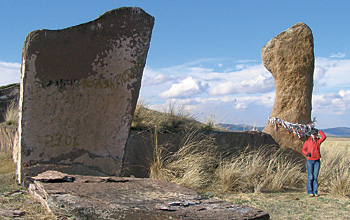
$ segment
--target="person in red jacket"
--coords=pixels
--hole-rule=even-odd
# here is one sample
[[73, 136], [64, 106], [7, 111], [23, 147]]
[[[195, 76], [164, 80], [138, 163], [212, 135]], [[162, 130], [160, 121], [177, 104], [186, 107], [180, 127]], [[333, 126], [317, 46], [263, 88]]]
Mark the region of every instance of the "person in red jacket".
[[[307, 187], [306, 185], [308, 195], [311, 197], [315, 196], [318, 197], [318, 182], [317, 180], [320, 167], [320, 160], [321, 156], [320, 151], [320, 146], [322, 142], [326, 139], [326, 137], [322, 130], [312, 129], [311, 132], [311, 136], [304, 144], [302, 149], [302, 153], [307, 157], [307, 173], [308, 171]], [[318, 138], [318, 133], [321, 137], [322, 138]]]

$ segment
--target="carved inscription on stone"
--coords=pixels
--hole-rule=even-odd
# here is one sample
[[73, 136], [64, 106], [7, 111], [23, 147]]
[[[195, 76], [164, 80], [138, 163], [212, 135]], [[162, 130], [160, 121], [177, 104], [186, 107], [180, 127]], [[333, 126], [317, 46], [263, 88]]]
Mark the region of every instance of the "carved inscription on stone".
[[137, 100], [154, 22], [154, 18], [139, 8], [120, 8], [105, 13], [95, 20], [87, 23], [61, 30], [40, 30], [31, 32], [27, 37], [23, 49], [20, 102], [19, 151], [18, 178], [37, 174], [33, 166], [47, 165], [54, 166], [58, 171], [62, 166], [67, 167], [74, 173], [79, 173], [83, 166], [84, 174], [91, 172], [100, 175], [112, 175], [119, 174], [125, 145], [128, 137], [133, 113]]

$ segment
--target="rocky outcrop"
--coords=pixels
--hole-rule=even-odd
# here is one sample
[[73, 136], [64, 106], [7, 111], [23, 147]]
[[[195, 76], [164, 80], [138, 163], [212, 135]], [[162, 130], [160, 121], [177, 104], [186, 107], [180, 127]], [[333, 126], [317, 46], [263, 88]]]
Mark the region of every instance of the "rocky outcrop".
[[159, 180], [149, 179], [111, 177], [73, 176], [53, 171], [48, 171], [33, 178], [34, 183], [30, 185], [29, 189], [33, 196], [39, 200], [48, 210], [60, 218], [79, 219], [126, 219], [130, 220], [135, 219], [152, 220], [157, 219], [161, 220], [166, 219], [244, 219], [248, 220], [252, 219], [257, 220], [269, 219], [269, 214], [257, 209], [248, 207], [243, 205], [232, 204], [213, 198], [210, 199], [194, 191], [174, 184]]
[[[268, 42], [261, 50], [261, 55], [263, 63], [266, 68], [273, 76], [275, 84], [276, 96], [271, 116], [293, 123], [300, 124], [307, 124], [311, 122], [312, 99], [313, 83], [314, 61], [314, 47], [312, 31], [308, 26], [303, 23], [298, 23], [286, 30], [282, 32]], [[281, 127], [276, 131], [274, 125], [268, 123], [262, 132], [269, 133], [282, 148], [290, 148], [300, 153], [303, 141]]]
[[60, 30], [39, 30], [29, 33], [24, 44], [21, 81], [20, 106], [19, 142], [20, 148], [18, 162], [21, 168], [17, 170], [19, 179], [25, 176], [31, 176], [50, 168], [84, 174], [99, 175], [115, 175], [120, 173], [122, 158], [138, 96], [154, 23], [154, 18], [139, 8], [119, 8], [107, 12], [91, 22]]

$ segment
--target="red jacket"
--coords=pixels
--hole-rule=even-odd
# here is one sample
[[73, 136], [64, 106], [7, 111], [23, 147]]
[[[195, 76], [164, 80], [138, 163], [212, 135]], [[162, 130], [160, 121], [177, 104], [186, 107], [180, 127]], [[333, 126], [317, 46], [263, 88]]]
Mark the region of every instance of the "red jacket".
[[326, 138], [325, 133], [324, 135], [323, 131], [319, 130], [319, 134], [321, 135], [321, 138], [317, 138], [313, 141], [312, 137], [309, 138], [304, 144], [302, 149], [302, 153], [306, 156], [307, 153], [311, 153], [311, 157], [307, 157], [307, 160], [317, 160], [321, 158], [320, 150], [320, 146], [321, 144]]

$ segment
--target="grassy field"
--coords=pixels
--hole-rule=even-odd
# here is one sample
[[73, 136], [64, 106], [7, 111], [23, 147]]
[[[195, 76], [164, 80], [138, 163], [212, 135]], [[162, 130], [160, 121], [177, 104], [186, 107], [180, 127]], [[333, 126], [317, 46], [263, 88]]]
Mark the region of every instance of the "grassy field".
[[311, 198], [307, 196], [304, 190], [296, 190], [274, 193], [265, 193], [255, 194], [251, 193], [239, 194], [227, 194], [220, 197], [233, 203], [246, 205], [264, 210], [270, 214], [271, 219], [276, 220], [291, 220], [302, 219], [315, 220], [326, 219], [339, 220], [350, 219], [350, 200], [347, 198], [340, 198], [334, 197], [326, 193], [320, 193], [320, 197], [316, 198]]
[[[201, 151], [196, 150], [196, 138], [192, 137], [194, 141], [187, 146], [181, 146], [179, 153], [171, 155], [158, 154], [151, 169], [151, 178], [163, 179], [194, 189], [210, 197], [218, 197], [233, 203], [246, 205], [260, 209], [269, 213], [272, 219], [350, 219], [350, 138], [329, 138], [321, 145], [322, 151], [321, 168], [319, 178], [319, 197], [311, 198], [307, 196], [305, 186], [307, 175], [300, 167], [305, 165], [296, 164], [289, 160], [283, 155], [276, 153], [267, 155], [265, 151], [251, 152], [244, 152], [228, 160], [218, 161], [213, 152]], [[210, 141], [199, 140], [214, 150], [216, 146], [210, 146]], [[198, 142], [198, 146], [203, 145]]]
[[[305, 184], [307, 176], [303, 169], [305, 165], [296, 163], [281, 152], [270, 152], [264, 148], [254, 152], [241, 152], [229, 158], [223, 158], [216, 150], [213, 140], [199, 131], [209, 131], [216, 130], [214, 122], [210, 119], [205, 123], [196, 124], [195, 120], [183, 109], [175, 110], [171, 105], [166, 113], [156, 113], [145, 108], [145, 104], [139, 104], [134, 116], [133, 129], [149, 129], [155, 127], [161, 131], [170, 130], [187, 132], [179, 151], [173, 154], [168, 154], [165, 148], [156, 144], [153, 161], [150, 168], [150, 177], [165, 180], [194, 189], [210, 197], [218, 197], [233, 203], [251, 206], [268, 212], [272, 219], [350, 219], [350, 138], [337, 138], [329, 137], [321, 146], [322, 159], [319, 180], [319, 191], [320, 197], [311, 198], [306, 195]], [[0, 214], [5, 210], [9, 210], [13, 213], [20, 213], [22, 219], [55, 219], [55, 217], [43, 209], [40, 204], [32, 199], [26, 188], [15, 183], [15, 166], [9, 154], [2, 154], [0, 158]], [[194, 129], [187, 129], [193, 125], [197, 124]]]
[[[210, 170], [210, 163], [205, 167], [211, 171], [207, 172], [199, 164], [210, 161], [213, 154], [209, 152], [195, 152], [195, 145], [188, 149], [183, 149], [176, 157], [182, 157], [182, 163], [187, 164], [187, 168], [174, 160], [172, 166], [183, 171], [185, 177], [175, 183], [194, 188], [199, 191], [210, 197], [216, 197], [224, 199], [232, 203], [246, 205], [260, 209], [269, 213], [272, 219], [350, 219], [350, 203], [349, 194], [345, 195], [332, 193], [332, 186], [328, 182], [320, 183], [320, 197], [316, 198], [309, 198], [306, 194], [304, 186], [296, 187], [283, 187], [278, 190], [267, 191], [262, 188], [254, 191], [254, 187], [262, 186], [258, 183], [239, 189], [244, 192], [225, 190], [226, 183], [217, 188], [202, 186], [210, 186], [208, 182], [211, 178], [209, 174], [215, 175], [215, 170]], [[44, 210], [38, 202], [33, 201], [26, 188], [15, 183], [15, 165], [11, 160], [10, 155], [0, 155], [0, 210], [19, 210], [24, 212], [22, 219], [55, 219], [55, 217]], [[328, 138], [322, 146], [324, 155], [323, 159], [328, 156], [340, 155], [334, 152], [341, 152], [341, 155], [349, 157], [350, 143], [350, 139]], [[186, 160], [193, 160], [193, 158], [183, 157], [183, 153], [198, 154], [195, 163], [198, 165], [189, 169], [190, 164]], [[321, 166], [320, 177], [329, 171], [328, 165], [324, 161]], [[202, 139], [200, 144], [210, 144], [210, 141]], [[188, 136], [189, 140], [199, 138], [195, 136]], [[168, 181], [171, 181], [171, 174], [166, 176]], [[167, 173], [172, 173], [172, 169], [168, 167]], [[251, 178], [249, 181], [254, 182]], [[165, 161], [157, 161], [159, 163]], [[302, 176], [306, 178], [306, 175]]]
[[[225, 194], [219, 196], [230, 202], [238, 204], [244, 204], [261, 209], [269, 213], [272, 219], [276, 220], [283, 219], [309, 219], [307, 220], [326, 219], [339, 220], [350, 219], [350, 178], [349, 174], [350, 150], [350, 138], [338, 138], [330, 137], [321, 145], [321, 149], [323, 157], [321, 163], [319, 193], [321, 197], [315, 198], [307, 197], [305, 188], [297, 188], [271, 193], [266, 192], [257, 194], [253, 193]], [[338, 175], [339, 178], [343, 177], [344, 181], [339, 183], [344, 185], [339, 188], [336, 178], [333, 182], [327, 179]], [[331, 161], [339, 163], [331, 164]], [[334, 176], [329, 176], [330, 172]], [[341, 166], [348, 166], [343, 168]]]

